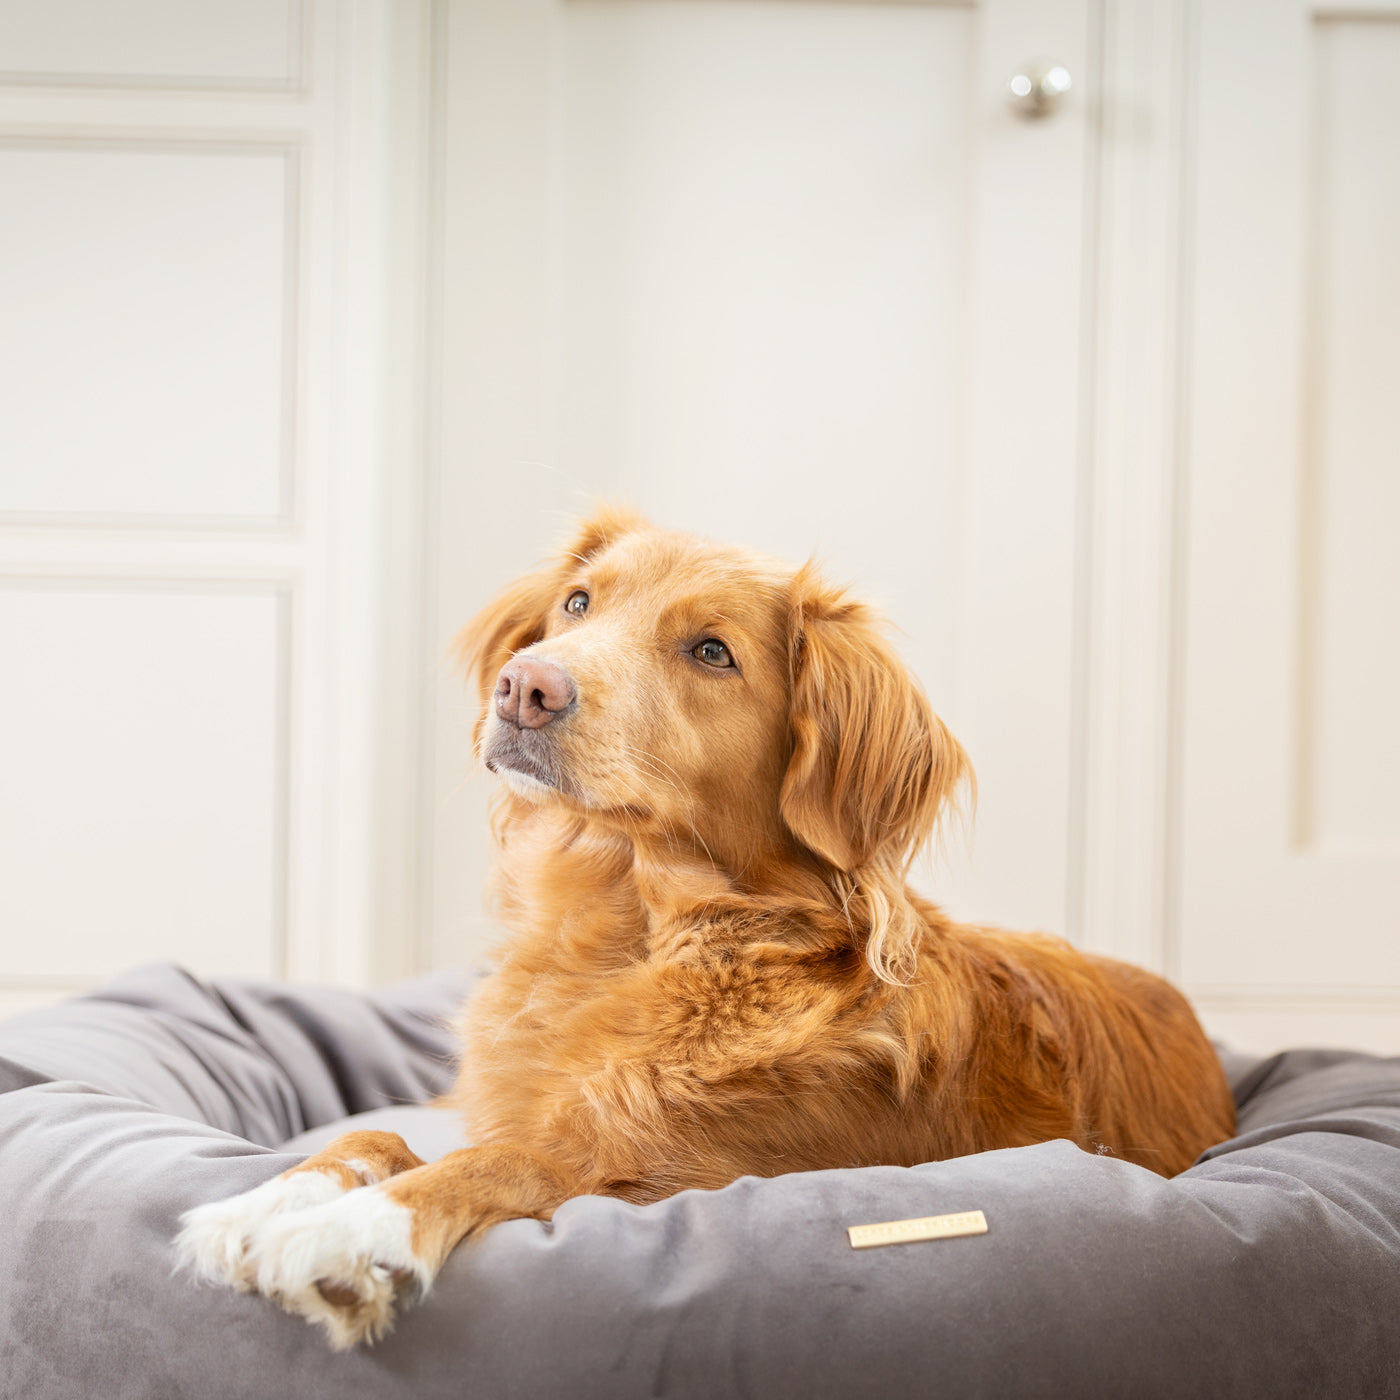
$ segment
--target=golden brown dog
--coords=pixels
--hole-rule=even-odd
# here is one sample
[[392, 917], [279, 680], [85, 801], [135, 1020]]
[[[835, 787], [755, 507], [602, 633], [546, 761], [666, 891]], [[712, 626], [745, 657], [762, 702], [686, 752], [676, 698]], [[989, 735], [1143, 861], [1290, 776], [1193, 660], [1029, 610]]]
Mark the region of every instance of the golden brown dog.
[[480, 689], [477, 749], [504, 784], [496, 814], [498, 911], [513, 938], [464, 1020], [465, 1063], [454, 1096], [478, 1144], [425, 1166], [391, 1133], [352, 1133], [263, 1188], [190, 1213], [180, 1240], [183, 1257], [208, 1276], [258, 1291], [325, 1327], [338, 1347], [381, 1334], [404, 1295], [426, 1287], [460, 1239], [510, 1217], [546, 1218], [569, 1196], [598, 1192], [646, 1203], [687, 1187], [718, 1188], [740, 1176], [876, 1164], [911, 1164], [1063, 1137], [1171, 1176], [1233, 1130], [1233, 1105], [1218, 1062], [1186, 1001], [1164, 981], [1131, 966], [1081, 954], [1059, 940], [957, 924], [906, 887], [906, 868], [970, 773], [963, 753], [885, 640], [876, 616], [816, 574], [604, 511], [555, 563], [514, 583], [465, 630], [460, 649]]

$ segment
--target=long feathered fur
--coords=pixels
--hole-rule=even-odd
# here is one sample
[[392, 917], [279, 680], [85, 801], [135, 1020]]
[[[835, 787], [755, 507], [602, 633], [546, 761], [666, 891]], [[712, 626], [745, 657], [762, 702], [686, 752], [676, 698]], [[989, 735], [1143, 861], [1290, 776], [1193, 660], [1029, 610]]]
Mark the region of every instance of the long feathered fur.
[[[955, 923], [907, 887], [908, 863], [973, 779], [966, 757], [888, 642], [878, 617], [808, 566], [796, 570], [612, 513], [586, 523], [555, 560], [508, 589], [467, 628], [460, 647], [483, 706], [477, 741], [488, 759], [502, 739], [489, 707], [497, 670], [519, 652], [565, 666], [578, 685], [578, 706], [540, 738], [571, 783], [566, 792], [498, 797], [495, 907], [511, 938], [462, 1023], [467, 1057], [455, 1099], [480, 1142], [521, 1145], [557, 1164], [570, 1188], [649, 1200], [687, 1186], [719, 1186], [743, 1174], [874, 1163], [908, 1164], [1061, 1136], [1171, 1175], [1232, 1130], [1233, 1108], [1217, 1061], [1184, 997], [1142, 970], [1083, 955], [1058, 940]], [[737, 659], [732, 673], [707, 674], [684, 649], [696, 636], [721, 634]], [[592, 601], [585, 625], [563, 613], [564, 598], [583, 587]]]
[[1233, 1105], [1218, 1061], [1183, 997], [1157, 976], [1081, 953], [1058, 940], [957, 923], [907, 888], [908, 861], [972, 781], [965, 756], [892, 649], [875, 614], [807, 567], [795, 570], [749, 553], [654, 529], [616, 510], [587, 521], [556, 559], [509, 587], [464, 631], [459, 648], [479, 698], [478, 753], [505, 781], [494, 811], [497, 912], [511, 935], [463, 1020], [463, 1071], [451, 1097], [468, 1121], [475, 1145], [423, 1164], [394, 1133], [354, 1130], [253, 1192], [188, 1213], [180, 1254], [205, 1276], [254, 1289], [321, 1326], [337, 1348], [380, 1337], [464, 1237], [516, 1216], [546, 1219], [567, 1198], [591, 1191], [645, 1203], [687, 1187], [721, 1187], [741, 1175], [878, 1164], [908, 1165], [1061, 1137], [1171, 1175], [1233, 1129]]

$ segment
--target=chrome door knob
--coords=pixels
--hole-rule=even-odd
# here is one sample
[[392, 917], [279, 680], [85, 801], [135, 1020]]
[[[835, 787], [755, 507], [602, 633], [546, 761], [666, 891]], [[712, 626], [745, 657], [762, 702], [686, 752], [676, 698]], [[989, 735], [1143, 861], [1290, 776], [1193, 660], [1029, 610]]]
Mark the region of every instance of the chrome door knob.
[[1040, 118], [1051, 114], [1060, 104], [1072, 85], [1071, 75], [1062, 64], [1044, 60], [1039, 60], [1021, 66], [1007, 83], [1006, 94], [1008, 102], [1021, 115], [1028, 118]]

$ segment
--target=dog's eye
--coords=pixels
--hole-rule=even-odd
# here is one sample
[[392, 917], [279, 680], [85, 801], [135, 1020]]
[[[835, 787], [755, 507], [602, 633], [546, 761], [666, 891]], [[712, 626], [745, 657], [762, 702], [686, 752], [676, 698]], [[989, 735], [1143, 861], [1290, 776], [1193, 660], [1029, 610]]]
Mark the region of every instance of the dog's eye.
[[712, 638], [703, 641], [693, 649], [692, 654], [699, 660], [708, 665], [718, 668], [734, 667], [733, 660], [726, 646], [719, 640]]
[[590, 600], [587, 591], [577, 590], [570, 594], [564, 605], [565, 611], [572, 615], [581, 617], [587, 612]]

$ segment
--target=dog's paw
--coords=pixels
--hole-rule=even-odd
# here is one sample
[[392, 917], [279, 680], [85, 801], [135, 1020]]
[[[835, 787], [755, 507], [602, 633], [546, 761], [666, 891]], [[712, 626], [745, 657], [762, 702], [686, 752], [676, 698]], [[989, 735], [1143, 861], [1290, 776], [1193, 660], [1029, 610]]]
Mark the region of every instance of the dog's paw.
[[345, 1349], [359, 1342], [373, 1342], [390, 1329], [397, 1311], [423, 1294], [432, 1281], [432, 1270], [412, 1252], [412, 1211], [379, 1189], [367, 1187], [273, 1220], [257, 1233], [252, 1252], [256, 1288], [283, 1308], [323, 1327], [334, 1349]]
[[274, 1178], [246, 1193], [189, 1210], [181, 1219], [182, 1228], [175, 1241], [177, 1266], [208, 1282], [226, 1284], [247, 1292], [256, 1286], [257, 1262], [256, 1242], [268, 1226], [279, 1217], [332, 1201], [345, 1194], [347, 1187], [334, 1176], [318, 1171], [302, 1171]]

